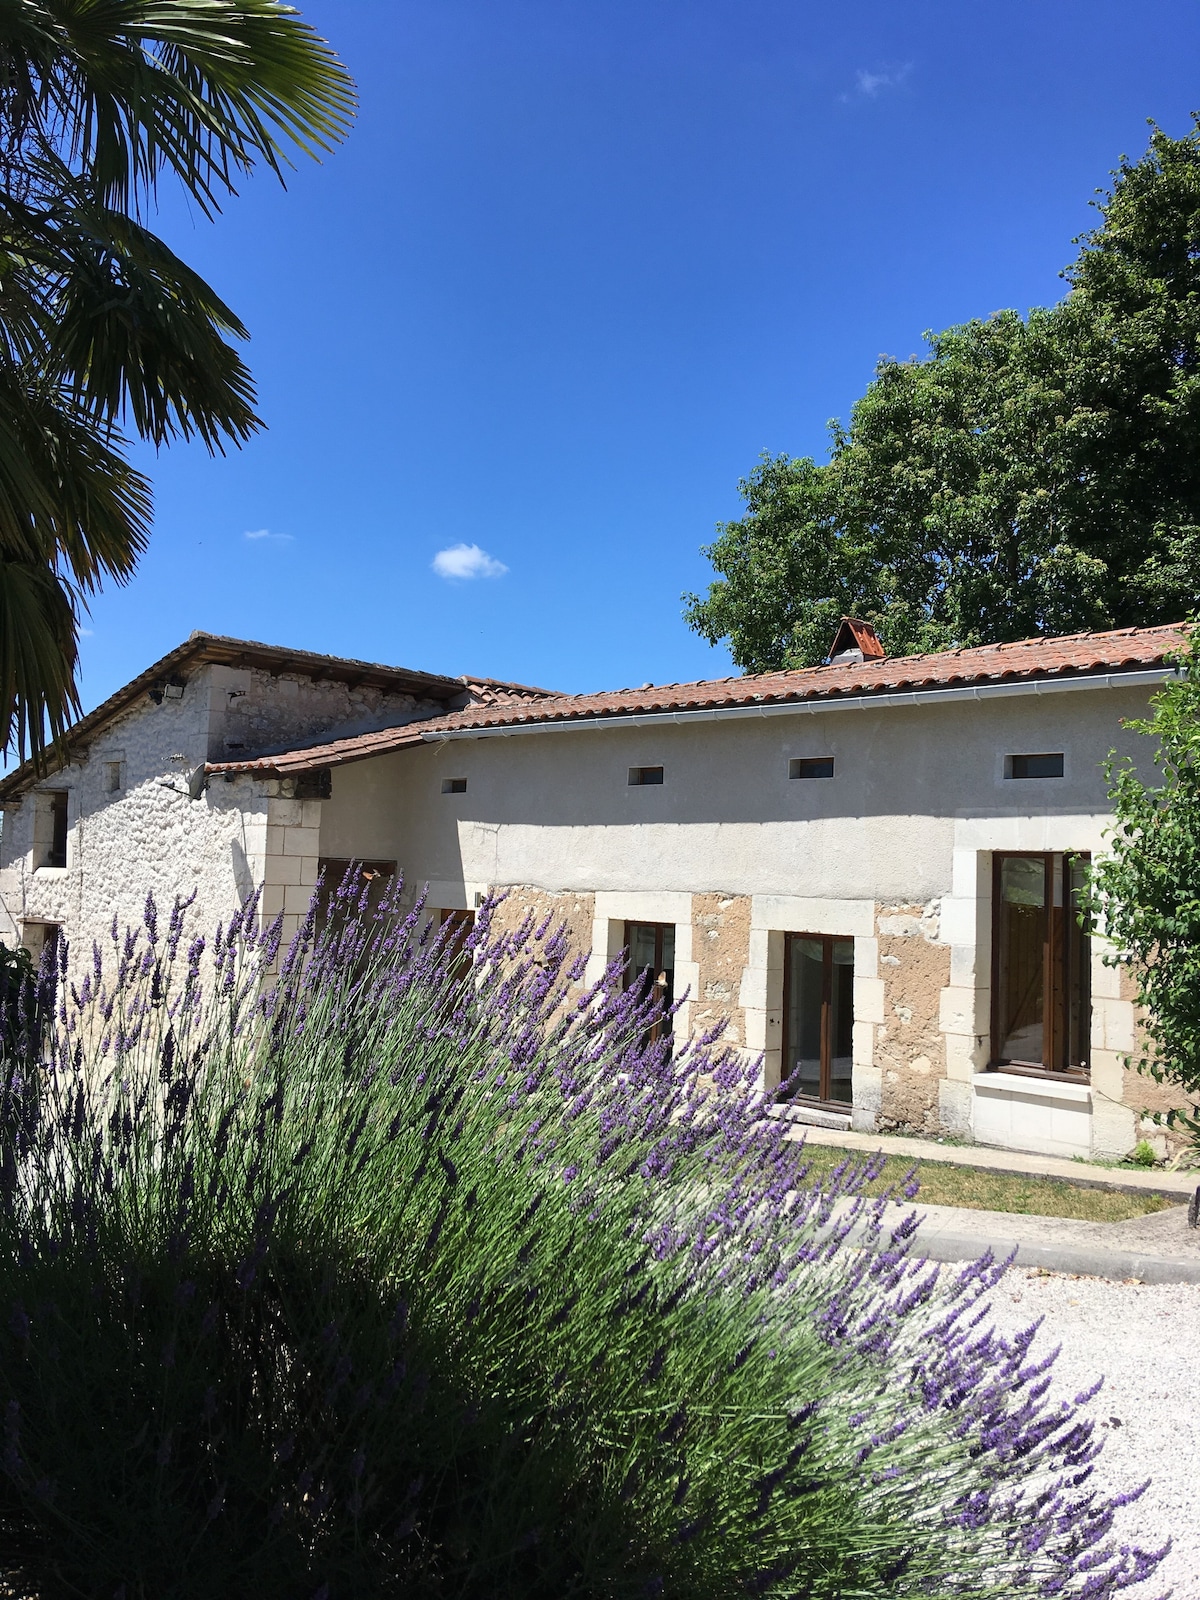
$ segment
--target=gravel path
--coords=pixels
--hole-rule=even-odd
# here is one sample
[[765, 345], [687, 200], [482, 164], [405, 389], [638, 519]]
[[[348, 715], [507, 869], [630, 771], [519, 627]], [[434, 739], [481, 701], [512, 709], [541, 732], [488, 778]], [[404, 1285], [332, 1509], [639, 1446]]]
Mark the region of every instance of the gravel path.
[[1013, 1268], [992, 1295], [993, 1321], [1009, 1333], [1044, 1318], [1039, 1342], [1063, 1347], [1053, 1371], [1064, 1392], [1078, 1392], [1103, 1372], [1106, 1382], [1088, 1410], [1101, 1427], [1106, 1446], [1095, 1468], [1098, 1481], [1108, 1490], [1129, 1488], [1151, 1477], [1151, 1486], [1116, 1528], [1119, 1537], [1154, 1549], [1171, 1537], [1174, 1546], [1151, 1583], [1127, 1592], [1133, 1600], [1152, 1600], [1169, 1588], [1175, 1600], [1200, 1600], [1200, 1284], [1129, 1284]]

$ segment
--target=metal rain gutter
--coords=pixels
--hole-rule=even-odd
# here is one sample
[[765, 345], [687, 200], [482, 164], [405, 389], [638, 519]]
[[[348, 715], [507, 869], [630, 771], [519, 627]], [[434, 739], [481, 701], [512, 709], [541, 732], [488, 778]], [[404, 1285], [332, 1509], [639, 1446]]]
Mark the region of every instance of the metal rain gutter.
[[1151, 685], [1177, 675], [1175, 668], [1159, 667], [1150, 669], [1065, 678], [923, 690], [887, 692], [809, 701], [740, 705], [650, 713], [614, 713], [597, 717], [421, 732], [422, 741], [433, 742], [603, 728], [684, 725], [692, 722], [783, 715], [809, 715], [833, 711], [877, 709], [883, 707], [920, 705]]

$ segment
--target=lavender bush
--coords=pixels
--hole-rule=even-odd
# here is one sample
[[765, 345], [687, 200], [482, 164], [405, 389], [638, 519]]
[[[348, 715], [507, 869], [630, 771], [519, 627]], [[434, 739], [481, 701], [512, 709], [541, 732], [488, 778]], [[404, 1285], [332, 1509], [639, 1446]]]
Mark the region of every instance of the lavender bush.
[[[7, 1051], [0, 1139], [0, 1517], [13, 1586], [38, 1596], [155, 1597], [623, 1597], [1110, 1596], [1151, 1573], [1157, 1557], [1113, 1540], [1116, 1501], [1092, 1488], [1092, 1426], [1049, 1391], [1049, 1361], [986, 1330], [984, 1298], [998, 1270], [983, 1262], [951, 1278], [913, 1261], [913, 1220], [884, 1237], [882, 1203], [861, 1198], [872, 1167], [847, 1163], [818, 1186], [755, 1090], [755, 1074], [703, 1041], [679, 1056], [648, 1040], [651, 1006], [610, 979], [582, 998], [563, 933], [546, 926], [502, 933], [487, 908], [463, 955], [395, 900], [373, 911], [345, 884], [321, 937], [310, 922], [279, 964], [278, 929], [259, 933], [253, 900], [213, 940], [189, 939], [185, 905], [162, 927], [150, 901], [142, 927], [41, 978], [41, 1006], [56, 986], [58, 1013], [31, 1078], [27, 1033]], [[846, 1243], [856, 1222], [874, 1237], [870, 1251]]]

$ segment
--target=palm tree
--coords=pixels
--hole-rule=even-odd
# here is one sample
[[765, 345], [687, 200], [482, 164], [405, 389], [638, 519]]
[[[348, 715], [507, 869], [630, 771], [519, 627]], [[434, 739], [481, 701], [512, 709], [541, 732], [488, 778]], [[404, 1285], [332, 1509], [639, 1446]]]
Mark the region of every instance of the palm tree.
[[247, 336], [234, 312], [145, 225], [161, 179], [178, 181], [209, 218], [243, 177], [262, 164], [282, 179], [291, 149], [317, 156], [345, 136], [356, 109], [353, 83], [329, 46], [281, 0], [0, 0], [0, 746], [41, 757], [78, 713], [77, 640], [79, 611], [104, 579], [127, 582], [147, 541], [152, 506], [149, 482], [126, 460], [124, 428], [155, 444], [196, 435], [213, 451], [241, 442], [260, 427], [251, 376], [230, 340]]

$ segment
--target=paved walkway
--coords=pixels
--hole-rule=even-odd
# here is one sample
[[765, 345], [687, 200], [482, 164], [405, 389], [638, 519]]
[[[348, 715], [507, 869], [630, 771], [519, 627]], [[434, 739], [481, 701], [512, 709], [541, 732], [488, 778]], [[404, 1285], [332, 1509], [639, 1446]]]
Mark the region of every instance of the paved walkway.
[[856, 1133], [794, 1123], [792, 1136], [810, 1143], [866, 1152], [881, 1151], [889, 1155], [967, 1166], [1000, 1173], [1060, 1179], [1084, 1186], [1178, 1195], [1185, 1204], [1200, 1184], [1200, 1171], [1172, 1172], [1160, 1169], [1110, 1168], [1071, 1159], [971, 1145], [944, 1144], [933, 1140], [894, 1135]]
[[1110, 1169], [1060, 1158], [896, 1136], [862, 1134], [796, 1125], [795, 1136], [816, 1144], [870, 1153], [877, 1151], [910, 1159], [936, 1161], [1003, 1173], [1057, 1179], [1087, 1186], [1175, 1195], [1180, 1203], [1166, 1210], [1117, 1222], [1101, 1222], [922, 1204], [919, 1199], [887, 1208], [888, 1228], [915, 1209], [922, 1218], [915, 1253], [934, 1261], [972, 1260], [990, 1250], [999, 1260], [1013, 1256], [1021, 1267], [1148, 1283], [1200, 1283], [1200, 1231], [1187, 1227], [1186, 1204], [1200, 1182], [1200, 1173]]
[[1000, 1261], [1015, 1256], [1016, 1266], [1142, 1283], [1200, 1283], [1200, 1231], [1188, 1228], [1184, 1206], [1115, 1223], [1049, 1217], [920, 1204], [919, 1200], [886, 1208], [885, 1225], [888, 1230], [914, 1210], [922, 1218], [913, 1255], [936, 1261], [970, 1261], [989, 1251]]

